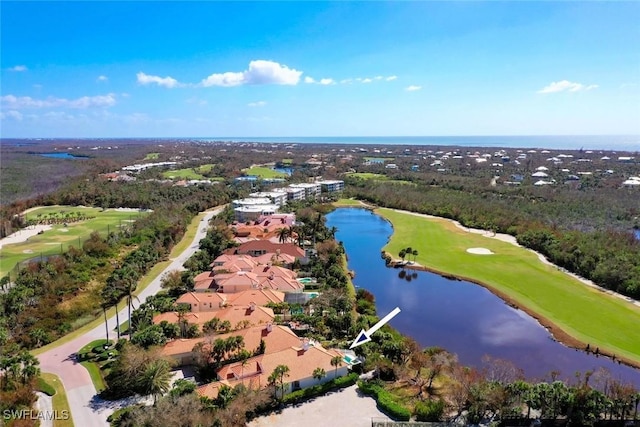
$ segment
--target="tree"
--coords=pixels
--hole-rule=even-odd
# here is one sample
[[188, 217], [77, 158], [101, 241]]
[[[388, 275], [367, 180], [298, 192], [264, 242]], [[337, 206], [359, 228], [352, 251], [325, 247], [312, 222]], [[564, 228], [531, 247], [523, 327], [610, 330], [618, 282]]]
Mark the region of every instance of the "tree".
[[274, 398], [278, 398], [278, 389], [281, 392], [280, 397], [281, 399], [284, 395], [285, 385], [284, 378], [289, 376], [290, 368], [285, 365], [278, 365], [270, 375], [268, 378], [268, 384], [274, 387]]
[[141, 378], [141, 389], [144, 394], [153, 396], [155, 405], [158, 397], [169, 391], [171, 379], [171, 368], [168, 362], [163, 359], [158, 359], [150, 362], [146, 367]]
[[285, 243], [287, 240], [291, 235], [291, 231], [287, 228], [279, 228], [276, 233], [281, 244]]
[[414, 258], [414, 263], [416, 260], [417, 255], [418, 257], [418, 250], [414, 249], [412, 252], [412, 254]]
[[406, 253], [405, 249], [401, 249], [403, 250], [400, 250], [398, 256], [399, 254], [399, 256], [402, 260], [404, 262], [406, 254]]
[[326, 375], [326, 373], [324, 369], [319, 367], [313, 371], [313, 378], [319, 381], [321, 381]]
[[337, 372], [338, 366], [342, 366], [342, 362], [343, 360], [342, 356], [337, 355], [339, 356], [335, 356], [330, 360], [331, 365], [335, 367], [334, 374], [334, 379], [337, 378]]

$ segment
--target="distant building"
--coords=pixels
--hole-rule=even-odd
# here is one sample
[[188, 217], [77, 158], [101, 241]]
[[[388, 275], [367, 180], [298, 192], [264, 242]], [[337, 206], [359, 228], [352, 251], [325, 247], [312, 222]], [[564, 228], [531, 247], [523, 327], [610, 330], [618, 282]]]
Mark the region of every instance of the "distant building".
[[340, 180], [325, 180], [317, 182], [321, 185], [321, 192], [325, 193], [340, 192], [344, 190], [344, 181]]

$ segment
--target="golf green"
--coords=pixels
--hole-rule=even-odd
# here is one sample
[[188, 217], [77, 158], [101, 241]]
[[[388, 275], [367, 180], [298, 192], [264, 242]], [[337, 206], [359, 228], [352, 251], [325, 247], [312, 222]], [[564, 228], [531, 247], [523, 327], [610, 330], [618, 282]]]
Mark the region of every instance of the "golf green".
[[[82, 221], [56, 224], [52, 224], [50, 229], [44, 231], [40, 234], [33, 235], [25, 241], [15, 243], [3, 244], [0, 254], [0, 277], [4, 277], [19, 263], [29, 259], [58, 254], [65, 251], [71, 246], [79, 247], [89, 236], [92, 232], [96, 231], [104, 235], [109, 231], [115, 231], [134, 221], [141, 215], [145, 215], [145, 212], [111, 209], [103, 210], [99, 208], [64, 206], [48, 206], [29, 210], [25, 215], [28, 220], [35, 220], [56, 215], [60, 218], [64, 218], [67, 213], [81, 213], [90, 218]], [[19, 231], [18, 236], [22, 233], [26, 237], [29, 227], [25, 230]]]
[[[552, 265], [543, 263], [534, 252], [507, 242], [479, 234], [471, 233], [448, 220], [386, 209], [377, 209], [376, 212], [391, 222], [394, 229], [393, 235], [384, 250], [396, 259], [401, 249], [409, 247], [418, 251], [416, 263], [430, 270], [482, 284], [536, 317], [546, 326], [552, 327], [555, 337], [566, 343], [575, 346], [590, 344], [591, 348], [598, 347], [602, 351], [627, 359], [640, 365], [640, 308], [623, 299], [586, 285]], [[467, 252], [472, 248], [488, 249], [493, 255], [480, 255]]]

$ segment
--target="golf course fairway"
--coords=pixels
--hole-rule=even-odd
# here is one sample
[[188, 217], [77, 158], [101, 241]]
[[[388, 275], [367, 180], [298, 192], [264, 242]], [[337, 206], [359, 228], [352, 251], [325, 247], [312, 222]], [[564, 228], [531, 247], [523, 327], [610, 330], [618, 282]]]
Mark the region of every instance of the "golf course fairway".
[[[392, 237], [383, 250], [397, 260], [399, 251], [408, 247], [418, 251], [414, 267], [453, 276], [479, 284], [487, 288], [509, 303], [530, 314], [551, 331], [556, 339], [570, 346], [584, 349], [588, 343], [592, 352], [597, 348], [599, 353], [613, 356], [629, 364], [640, 368], [640, 308], [628, 301], [611, 295], [601, 290], [588, 286], [554, 266], [542, 262], [534, 252], [507, 242], [467, 231], [447, 219], [430, 217], [424, 215], [381, 208], [374, 211], [391, 222], [394, 230]], [[466, 252], [472, 248], [488, 249], [494, 254], [482, 255]]]

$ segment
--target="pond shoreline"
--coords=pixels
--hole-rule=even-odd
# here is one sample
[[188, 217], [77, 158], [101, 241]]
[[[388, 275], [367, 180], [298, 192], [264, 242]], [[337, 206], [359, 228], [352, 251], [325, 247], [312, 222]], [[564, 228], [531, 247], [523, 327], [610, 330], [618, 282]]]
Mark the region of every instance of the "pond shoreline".
[[[519, 303], [513, 298], [496, 288], [492, 286], [472, 278], [443, 272], [432, 268], [414, 264], [403, 264], [403, 268], [419, 271], [430, 272], [451, 280], [461, 280], [473, 283], [484, 288], [502, 300], [508, 305], [524, 312], [538, 321], [544, 328], [548, 330], [555, 340], [568, 347], [599, 356], [603, 356], [636, 369], [640, 369], [640, 362], [621, 356], [616, 355], [612, 352], [606, 350], [597, 348], [598, 352], [587, 350], [587, 343], [584, 342], [570, 335], [549, 319], [533, 310]], [[391, 256], [387, 252], [381, 251], [386, 256]], [[392, 264], [391, 267], [395, 267], [396, 265]]]

